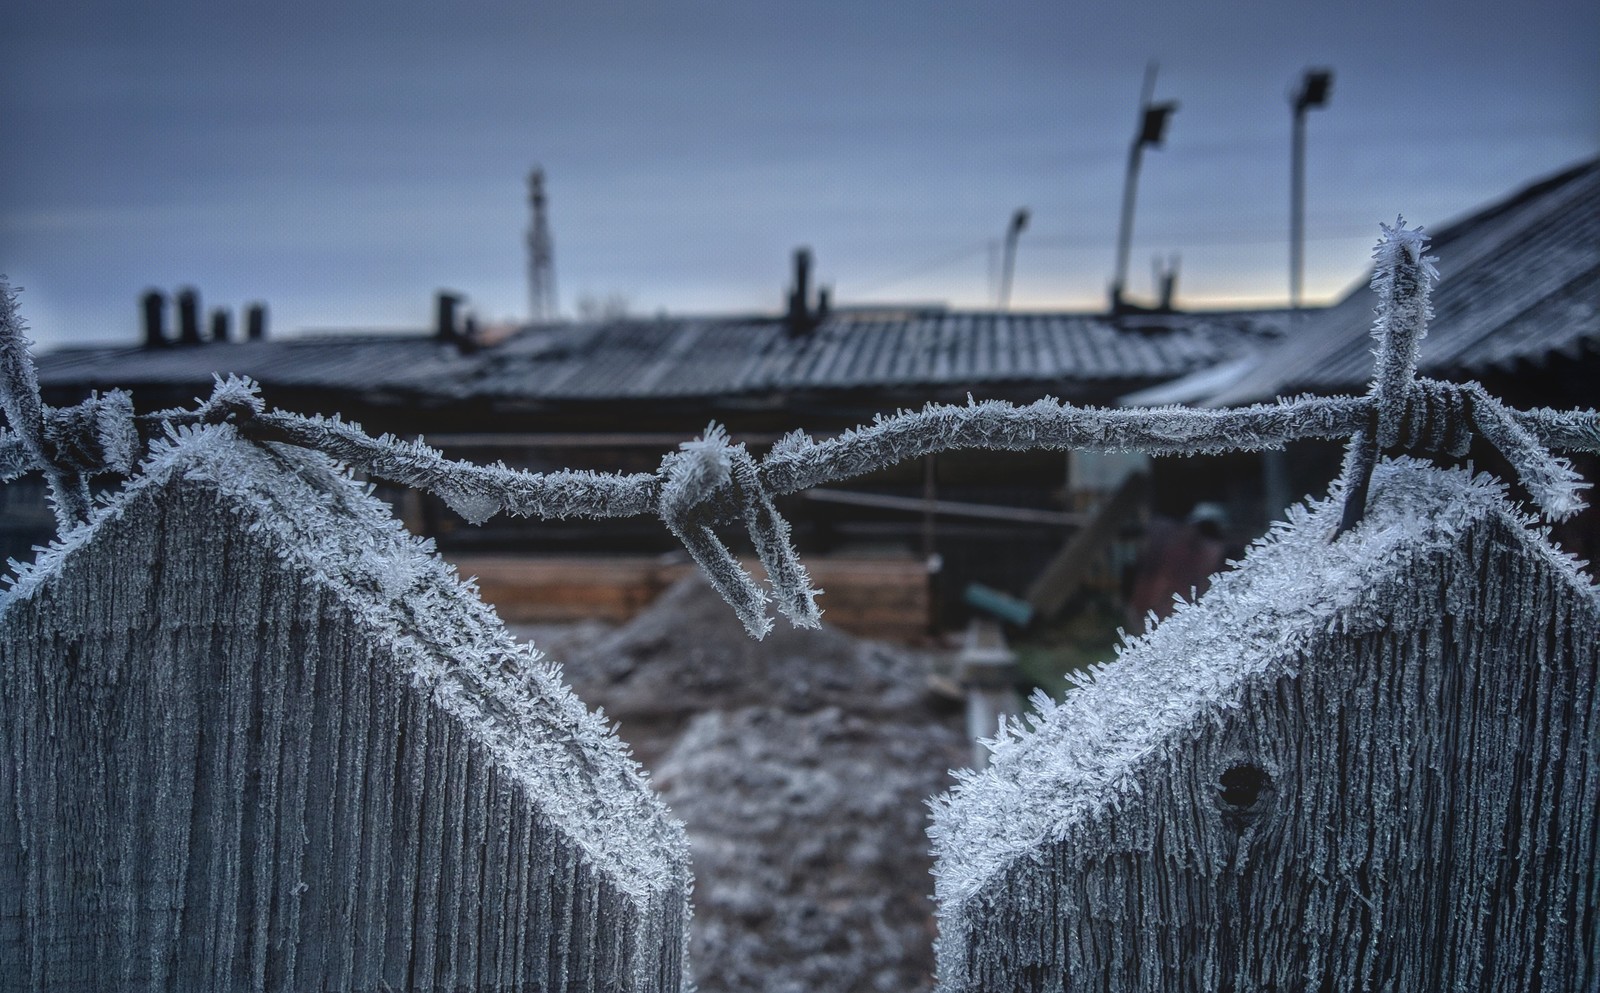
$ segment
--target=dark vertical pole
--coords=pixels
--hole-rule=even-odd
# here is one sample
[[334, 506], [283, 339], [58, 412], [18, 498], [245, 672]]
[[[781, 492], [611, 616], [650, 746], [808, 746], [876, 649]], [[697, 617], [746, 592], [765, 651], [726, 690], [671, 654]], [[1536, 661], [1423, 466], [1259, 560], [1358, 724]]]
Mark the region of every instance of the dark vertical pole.
[[1019, 208], [1013, 215], [1005, 237], [1003, 261], [997, 307], [1002, 311], [1008, 310], [1012, 285], [1016, 250], [1019, 236], [1028, 224], [1029, 212], [1026, 208]]
[[1297, 313], [1302, 305], [1303, 263], [1304, 158], [1306, 107], [1297, 100], [1293, 114], [1291, 152], [1290, 256], [1290, 309]]
[[529, 264], [530, 320], [535, 323], [558, 320], [559, 316], [553, 261], [553, 246], [547, 218], [543, 170], [536, 167], [529, 175], [529, 193], [532, 218], [528, 232]]
[[211, 311], [210, 318], [210, 337], [211, 341], [220, 343], [228, 341], [230, 334], [230, 312], [225, 308], [216, 308]]
[[1119, 230], [1116, 267], [1111, 290], [1111, 306], [1113, 311], [1120, 310], [1124, 297], [1138, 174], [1142, 155], [1142, 145], [1136, 142], [1130, 149], [1126, 175]]
[[1306, 114], [1308, 110], [1326, 106], [1330, 95], [1333, 77], [1332, 70], [1327, 68], [1307, 69], [1291, 98], [1292, 120], [1291, 145], [1290, 261], [1290, 308], [1296, 312], [1302, 307], [1304, 255], [1304, 191]]
[[1142, 149], [1145, 143], [1145, 118], [1151, 102], [1158, 66], [1153, 61], [1147, 65], [1140, 103], [1140, 126], [1130, 147], [1121, 208], [1116, 265], [1111, 291], [1111, 309], [1115, 312], [1121, 308], [1125, 291], [1138, 176], [1142, 159]]
[[1287, 451], [1283, 449], [1268, 449], [1261, 452], [1262, 462], [1264, 526], [1278, 520], [1293, 500]]
[[[1303, 302], [1304, 239], [1304, 190], [1306, 115], [1308, 110], [1325, 106], [1331, 90], [1332, 70], [1325, 68], [1307, 69], [1290, 100], [1292, 109], [1289, 257], [1289, 300], [1293, 323], [1298, 323]], [[1275, 519], [1292, 500], [1287, 455], [1285, 450], [1267, 450], [1262, 453], [1265, 510], [1268, 521]]]
[[[1291, 142], [1291, 164], [1289, 268], [1291, 321], [1297, 324], [1302, 303], [1303, 277], [1304, 152], [1306, 107], [1303, 101], [1297, 97], [1293, 103]], [[1267, 524], [1277, 520], [1292, 499], [1290, 492], [1286, 451], [1269, 449], [1262, 452], [1264, 510]]]

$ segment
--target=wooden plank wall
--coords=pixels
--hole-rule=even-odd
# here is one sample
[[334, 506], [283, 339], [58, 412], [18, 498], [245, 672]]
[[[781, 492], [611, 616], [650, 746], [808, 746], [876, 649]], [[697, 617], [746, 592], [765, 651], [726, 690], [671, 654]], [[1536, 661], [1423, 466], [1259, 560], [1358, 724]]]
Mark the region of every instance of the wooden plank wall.
[[[638, 613], [671, 584], [695, 571], [693, 564], [676, 557], [552, 557], [458, 554], [449, 557], [463, 577], [476, 576], [482, 597], [509, 623], [556, 623], [590, 619], [621, 623]], [[915, 641], [928, 635], [931, 605], [929, 575], [925, 562], [911, 558], [842, 558], [812, 557], [805, 561], [816, 585], [825, 591], [819, 601], [827, 622], [855, 635], [890, 641]], [[745, 562], [745, 566], [760, 576], [759, 563]]]

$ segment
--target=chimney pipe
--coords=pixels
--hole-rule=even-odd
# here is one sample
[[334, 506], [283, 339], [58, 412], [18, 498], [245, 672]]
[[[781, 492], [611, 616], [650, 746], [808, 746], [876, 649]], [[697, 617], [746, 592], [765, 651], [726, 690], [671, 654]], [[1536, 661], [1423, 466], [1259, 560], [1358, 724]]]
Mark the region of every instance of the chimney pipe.
[[478, 350], [479, 340], [479, 328], [476, 314], [470, 310], [464, 315], [462, 332], [455, 341], [458, 352], [463, 355], [473, 354]]
[[246, 312], [246, 338], [250, 341], [261, 341], [265, 339], [267, 330], [267, 308], [264, 302], [254, 302], [249, 305]]
[[457, 306], [463, 300], [459, 294], [441, 290], [436, 293], [436, 313], [435, 336], [440, 343], [454, 343], [458, 336], [456, 321]]
[[143, 321], [144, 348], [160, 348], [169, 344], [165, 331], [166, 298], [164, 293], [155, 289], [149, 289], [141, 298]]
[[179, 343], [185, 345], [198, 345], [202, 343], [200, 328], [198, 291], [191, 287], [186, 287], [179, 291], [177, 298], [179, 313]]
[[792, 308], [797, 315], [805, 315], [808, 309], [810, 289], [809, 284], [812, 258], [809, 248], [800, 248], [795, 251], [794, 256], [795, 284]]
[[1173, 255], [1160, 276], [1159, 291], [1160, 309], [1165, 312], [1174, 312], [1175, 292], [1179, 268], [1179, 256]]
[[786, 323], [790, 335], [799, 335], [811, 330], [815, 323], [809, 307], [810, 287], [810, 272], [812, 259], [810, 249], [802, 247], [794, 251], [794, 287], [789, 296]]
[[225, 308], [216, 308], [211, 311], [210, 318], [210, 341], [220, 343], [224, 343], [229, 340], [231, 319], [230, 312]]

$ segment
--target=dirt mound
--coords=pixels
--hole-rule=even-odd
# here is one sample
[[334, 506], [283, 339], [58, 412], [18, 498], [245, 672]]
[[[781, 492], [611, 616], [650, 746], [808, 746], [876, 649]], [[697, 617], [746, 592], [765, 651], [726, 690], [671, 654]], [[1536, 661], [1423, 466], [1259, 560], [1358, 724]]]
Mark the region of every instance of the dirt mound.
[[680, 581], [633, 621], [585, 643], [569, 640], [555, 656], [580, 697], [613, 717], [690, 835], [696, 880], [693, 958], [702, 992], [845, 993], [931, 989], [933, 925], [926, 799], [949, 786], [947, 770], [968, 758], [960, 713], [927, 692], [931, 661], [925, 654], [853, 637], [835, 629], [795, 630], [781, 620], [764, 642], [751, 641], [721, 598], [697, 577]]
[[767, 638], [757, 642], [747, 635], [730, 607], [697, 575], [677, 582], [633, 620], [585, 646], [569, 646], [560, 660], [572, 685], [590, 706], [601, 706], [623, 725], [623, 734], [647, 766], [662, 756], [662, 735], [675, 736], [695, 713], [766, 705], [800, 713], [834, 705], [852, 713], [894, 714], [913, 719], [945, 720], [929, 706], [927, 690], [929, 667], [927, 656], [888, 644], [857, 638], [824, 624], [820, 629], [796, 629], [780, 618]]

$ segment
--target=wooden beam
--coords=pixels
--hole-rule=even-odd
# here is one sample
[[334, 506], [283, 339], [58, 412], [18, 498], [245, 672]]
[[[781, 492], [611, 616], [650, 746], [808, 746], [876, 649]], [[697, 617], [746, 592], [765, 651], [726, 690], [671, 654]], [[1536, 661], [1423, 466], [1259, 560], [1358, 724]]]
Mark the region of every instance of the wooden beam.
[[1046, 619], [1055, 614], [1077, 592], [1096, 556], [1116, 538], [1124, 523], [1136, 515], [1144, 504], [1147, 476], [1141, 472], [1128, 476], [1118, 489], [1095, 509], [1086, 525], [1075, 532], [1030, 586], [1025, 598], [1034, 607], [1036, 619]]
[[[555, 623], [589, 618], [622, 624], [643, 609], [672, 583], [696, 570], [691, 562], [668, 556], [548, 556], [454, 553], [449, 557], [461, 575], [475, 577], [481, 598], [494, 605], [501, 618], [514, 623]], [[825, 592], [819, 601], [828, 623], [851, 633], [888, 640], [915, 640], [926, 635], [930, 610], [930, 589], [926, 562], [910, 558], [850, 558], [816, 557], [806, 560], [813, 579]], [[744, 566], [760, 576], [759, 563], [747, 560]]]

